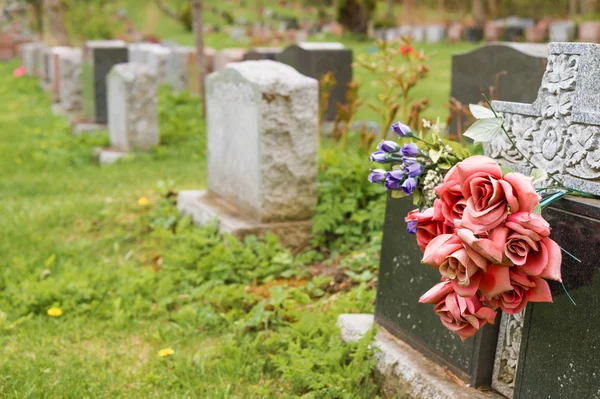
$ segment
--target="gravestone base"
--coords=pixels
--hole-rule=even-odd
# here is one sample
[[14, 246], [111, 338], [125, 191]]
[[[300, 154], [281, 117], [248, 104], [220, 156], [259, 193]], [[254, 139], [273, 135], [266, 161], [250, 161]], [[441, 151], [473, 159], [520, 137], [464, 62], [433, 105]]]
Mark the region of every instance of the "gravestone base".
[[311, 220], [305, 221], [262, 223], [245, 214], [216, 194], [205, 191], [183, 191], [178, 194], [177, 207], [181, 214], [190, 215], [195, 223], [199, 225], [204, 225], [215, 219], [219, 222], [219, 230], [223, 233], [228, 233], [242, 239], [251, 234], [261, 238], [268, 232], [274, 233], [279, 237], [282, 244], [289, 247], [296, 247], [307, 243], [312, 235], [312, 224]]
[[72, 124], [72, 132], [74, 136], [79, 136], [83, 134], [94, 133], [99, 131], [103, 131], [107, 130], [107, 125], [103, 124], [87, 122], [77, 122]]
[[101, 164], [112, 164], [121, 159], [127, 157], [130, 153], [121, 150], [108, 148], [97, 148], [95, 153], [97, 161]]
[[[455, 382], [456, 377], [452, 378], [447, 369], [430, 360], [402, 341], [396, 338], [381, 326], [377, 326], [378, 330], [373, 346], [378, 350], [375, 355], [377, 362], [377, 370], [381, 383], [381, 398], [388, 398], [425, 399], [425, 398], [450, 399], [460, 398], [465, 399], [499, 399], [503, 397], [491, 391], [480, 391]], [[372, 328], [374, 321], [373, 314], [341, 314], [338, 319], [342, 339], [346, 342], [353, 342], [358, 340]]]

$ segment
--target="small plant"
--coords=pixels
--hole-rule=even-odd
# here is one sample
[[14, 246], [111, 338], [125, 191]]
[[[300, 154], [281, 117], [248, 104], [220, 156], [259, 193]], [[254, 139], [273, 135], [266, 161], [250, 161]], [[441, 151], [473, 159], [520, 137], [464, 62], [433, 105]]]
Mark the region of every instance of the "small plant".
[[[380, 140], [385, 140], [391, 125], [397, 118], [399, 111], [401, 120], [408, 121], [410, 116], [412, 100], [410, 96], [412, 90], [420, 80], [426, 77], [429, 69], [424, 62], [425, 58], [424, 53], [415, 51], [411, 44], [411, 38], [403, 37], [399, 48], [394, 47], [393, 43], [380, 40], [376, 42], [377, 51], [372, 54], [360, 54], [356, 64], [372, 73], [374, 80], [381, 89], [376, 101], [368, 104], [373, 110], [380, 114], [381, 122]], [[417, 119], [413, 128], [419, 128]]]
[[337, 81], [333, 73], [334, 72], [328, 72], [321, 77], [319, 81], [319, 109], [318, 132], [318, 137], [319, 143], [321, 142], [322, 132], [322, 128], [326, 113], [327, 113], [332, 90], [337, 85]]
[[359, 92], [360, 86], [357, 81], [348, 82], [345, 98], [345, 104], [337, 103], [337, 115], [334, 123], [333, 138], [336, 143], [343, 142], [343, 148], [348, 149], [348, 134], [352, 126], [352, 124], [359, 109], [363, 102], [359, 97]]

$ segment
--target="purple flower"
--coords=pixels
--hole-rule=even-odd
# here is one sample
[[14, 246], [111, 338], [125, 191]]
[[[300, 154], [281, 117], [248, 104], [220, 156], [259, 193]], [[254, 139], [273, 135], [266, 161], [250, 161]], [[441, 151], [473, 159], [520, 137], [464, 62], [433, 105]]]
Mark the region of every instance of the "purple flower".
[[389, 162], [390, 158], [388, 154], [382, 151], [378, 151], [371, 154], [370, 158], [371, 162], [385, 163]]
[[386, 177], [386, 171], [382, 169], [371, 169], [368, 177], [368, 181], [374, 183], [382, 183], [385, 181]]
[[422, 165], [417, 162], [413, 160], [408, 161], [410, 162], [406, 162], [404, 170], [406, 174], [410, 177], [416, 177], [420, 175], [422, 173], [423, 169]]
[[401, 152], [403, 156], [408, 157], [416, 157], [420, 152], [418, 146], [414, 143], [410, 143], [405, 145], [401, 148]]
[[396, 122], [396, 123], [392, 125], [392, 128], [397, 135], [401, 137], [403, 137], [407, 135], [412, 132], [410, 127], [400, 122]]
[[418, 222], [414, 221], [410, 221], [412, 222], [408, 222], [406, 231], [411, 234], [416, 234], [417, 232]]
[[410, 195], [417, 187], [417, 181], [412, 177], [408, 177], [400, 187], [404, 192], [406, 195]]
[[397, 190], [401, 189], [402, 182], [405, 176], [403, 170], [399, 169], [394, 169], [386, 173], [385, 181], [385, 185], [388, 190]]
[[400, 145], [393, 141], [389, 141], [383, 140], [379, 143], [378, 148], [379, 150], [388, 153], [394, 153], [399, 151], [400, 149]]

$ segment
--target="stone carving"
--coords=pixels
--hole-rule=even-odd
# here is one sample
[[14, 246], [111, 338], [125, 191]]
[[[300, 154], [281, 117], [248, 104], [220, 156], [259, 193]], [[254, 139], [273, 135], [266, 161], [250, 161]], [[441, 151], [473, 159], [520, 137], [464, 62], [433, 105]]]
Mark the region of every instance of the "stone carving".
[[[598, 62], [600, 58], [600, 46], [593, 44], [552, 43], [549, 47], [548, 63], [536, 101], [532, 104], [495, 101], [494, 108], [505, 117], [505, 126], [519, 148], [539, 167], [543, 168], [567, 186], [600, 195], [600, 117], [600, 105], [594, 95], [598, 88], [591, 82], [600, 69]], [[522, 171], [526, 165], [523, 159], [511, 146], [506, 137], [500, 137], [486, 145], [486, 153], [505, 165]]]
[[498, 339], [496, 358], [494, 367], [492, 387], [505, 396], [512, 398], [513, 396], [521, 342], [525, 311], [515, 315], [503, 314], [502, 317]]

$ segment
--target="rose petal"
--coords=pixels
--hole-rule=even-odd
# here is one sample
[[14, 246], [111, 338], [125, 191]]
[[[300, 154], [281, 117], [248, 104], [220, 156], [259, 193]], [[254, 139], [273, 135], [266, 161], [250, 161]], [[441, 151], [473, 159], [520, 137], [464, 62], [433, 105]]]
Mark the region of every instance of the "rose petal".
[[431, 240], [425, 249], [424, 256], [421, 262], [436, 267], [440, 266], [450, 254], [462, 248], [461, 244], [457, 237], [451, 234], [442, 234]]
[[[547, 248], [544, 242], [540, 242], [539, 249], [538, 251], [530, 250], [524, 265], [520, 266], [521, 270], [526, 274], [530, 276], [540, 276], [549, 265], [549, 256]], [[551, 272], [555, 272], [555, 265], [551, 265], [554, 269], [550, 270]]]
[[446, 281], [447, 282], [442, 282], [437, 284], [426, 293], [420, 297], [419, 302], [429, 304], [437, 304], [450, 293], [454, 291], [450, 282]]
[[532, 277], [532, 280], [536, 285], [528, 291], [527, 296], [527, 300], [530, 302], [553, 302], [551, 293], [550, 288], [547, 282], [541, 278], [536, 277]]
[[561, 273], [562, 253], [560, 248], [556, 242], [548, 238], [543, 238], [541, 244], [545, 246], [548, 252], [548, 262], [546, 267], [540, 275], [540, 277], [560, 282], [562, 282]]
[[510, 267], [494, 265], [490, 265], [485, 273], [482, 274], [479, 286], [480, 291], [488, 298], [492, 298], [502, 293], [507, 292], [513, 289], [510, 278], [510, 272], [509, 274]]
[[456, 165], [463, 195], [467, 199], [471, 197], [471, 191], [469, 185], [471, 180], [475, 175], [486, 176], [490, 176], [498, 179], [502, 178], [502, 172], [500, 167], [497, 162], [492, 159], [485, 156], [472, 156], [461, 162]]
[[513, 188], [513, 190], [518, 200], [519, 205], [519, 209], [515, 210], [515, 212], [519, 211], [532, 212], [541, 199], [535, 190], [531, 178], [519, 173], [512, 172], [504, 175], [504, 180], [508, 182]]
[[469, 286], [461, 286], [457, 280], [450, 281], [454, 290], [458, 295], [462, 297], [467, 298], [474, 296], [477, 292], [479, 288], [479, 285], [481, 277], [481, 271], [471, 276], [469, 282]]

